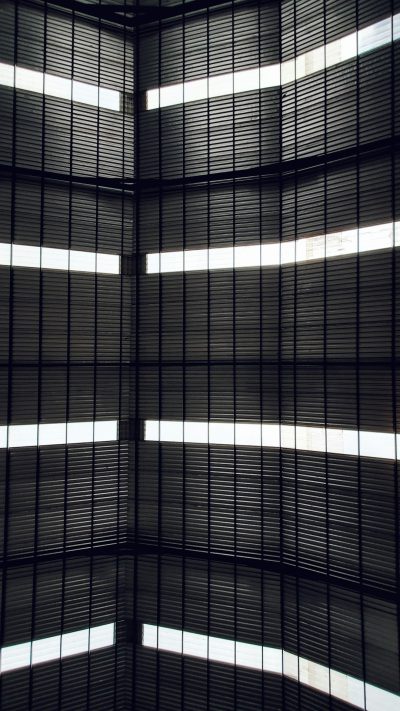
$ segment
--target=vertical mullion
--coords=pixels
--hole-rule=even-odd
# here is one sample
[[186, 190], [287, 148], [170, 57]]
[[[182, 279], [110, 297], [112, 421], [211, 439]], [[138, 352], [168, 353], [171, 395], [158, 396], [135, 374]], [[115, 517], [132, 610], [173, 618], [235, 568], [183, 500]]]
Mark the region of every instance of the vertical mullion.
[[[91, 493], [90, 549], [91, 553], [89, 560], [89, 596], [88, 625], [89, 631], [92, 623], [92, 617], [94, 566], [95, 521], [96, 505], [96, 445], [94, 439], [94, 432], [97, 408], [97, 360], [98, 338], [98, 275], [96, 271], [93, 277], [94, 328], [93, 339], [93, 401], [92, 408], [93, 430], [93, 441], [89, 446], [91, 450], [91, 483], [90, 487]], [[96, 190], [95, 195], [95, 238], [96, 268], [97, 262], [99, 224], [99, 215], [100, 177], [99, 173], [100, 161], [100, 101], [96, 108], [96, 156], [95, 179]], [[101, 13], [100, 11], [97, 27], [98, 52], [97, 59], [97, 74], [98, 98], [100, 94], [101, 72], [101, 40], [102, 32]], [[91, 684], [92, 658], [88, 649], [87, 668], [88, 672], [87, 693], [86, 697], [87, 711], [91, 708]], [[103, 0], [99, 0], [99, 10]], [[89, 650], [90, 648], [90, 630], [89, 632]], [[92, 292], [88, 295], [90, 300]]]
[[[357, 222], [357, 243], [356, 266], [356, 381], [357, 415], [358, 445], [357, 467], [358, 517], [358, 551], [360, 594], [360, 610], [362, 657], [362, 674], [364, 681], [364, 705], [366, 709], [366, 659], [365, 636], [364, 595], [363, 588], [364, 581], [363, 570], [363, 536], [362, 513], [362, 481], [361, 468], [360, 445], [361, 398], [360, 393], [361, 382], [360, 375], [360, 315], [361, 310], [360, 295], [360, 263], [359, 240], [360, 216], [360, 59], [358, 51], [358, 33], [357, 36], [356, 75], [356, 168], [357, 190], [356, 208]], [[357, 1], [356, 6], [356, 27], [359, 28], [359, 5]]]
[[[162, 455], [163, 451], [161, 441], [158, 446], [158, 526], [157, 544], [158, 542], [157, 559], [157, 625], [159, 628], [160, 622], [160, 616], [162, 585], [161, 577], [162, 565], [161, 553], [162, 543], [162, 465], [163, 458]], [[159, 311], [158, 338], [159, 336], [158, 365], [158, 396], [159, 420], [162, 421], [163, 411], [162, 384], [163, 344], [162, 292], [163, 282], [163, 277], [160, 273], [159, 278], [159, 291], [158, 295], [159, 299], [158, 305]], [[158, 195], [159, 203], [159, 245], [158, 250], [161, 254], [163, 243], [163, 214], [162, 151], [162, 112], [161, 107], [158, 110], [158, 138], [159, 160], [158, 170], [159, 176], [159, 191]], [[158, 30], [158, 86], [162, 86], [162, 33], [163, 27], [161, 17], [162, 0], [158, 0], [159, 13]], [[160, 655], [158, 652], [156, 660], [156, 709], [162, 711], [162, 706], [160, 706]]]
[[[186, 554], [186, 446], [183, 440], [182, 447], [182, 558], [182, 652], [183, 650], [183, 632], [185, 625]], [[183, 268], [182, 279], [182, 356], [183, 360], [182, 371], [182, 417], [184, 423], [186, 420], [186, 284], [187, 276]], [[183, 156], [182, 173], [183, 179], [182, 183], [183, 193], [182, 233], [183, 241], [182, 247], [183, 253], [183, 261], [185, 267], [186, 229], [186, 164], [185, 160], [186, 154], [186, 106], [183, 99], [182, 112], [182, 132]], [[186, 79], [185, 50], [186, 35], [185, 34], [186, 24], [185, 9], [184, 4], [182, 7], [182, 53], [183, 83]], [[184, 711], [185, 705], [185, 655], [182, 653], [181, 668], [181, 709]]]
[[[121, 482], [121, 448], [120, 425], [122, 417], [122, 387], [130, 388], [130, 379], [123, 378], [124, 365], [123, 360], [123, 345], [124, 311], [125, 305], [123, 288], [124, 284], [123, 270], [121, 265], [119, 279], [119, 353], [118, 376], [118, 416], [119, 438], [117, 444], [117, 484], [116, 499], [117, 507], [115, 540], [116, 544], [115, 571], [115, 627], [116, 633], [114, 652], [114, 680], [113, 701], [114, 707], [118, 708], [118, 700], [121, 696], [118, 692], [120, 660], [122, 655], [119, 650], [120, 630], [121, 622], [127, 624], [126, 615], [128, 599], [124, 607], [124, 613], [120, 621], [120, 579], [121, 571], [120, 550]], [[125, 202], [125, 154], [126, 146], [125, 142], [126, 98], [127, 91], [126, 70], [126, 53], [128, 38], [126, 28], [127, 13], [126, 0], [123, 2], [123, 57], [122, 112], [122, 147], [121, 164], [122, 178], [121, 201], [120, 266], [125, 255], [124, 244]], [[128, 673], [126, 675], [128, 690], [123, 694], [124, 698], [129, 694]], [[126, 635], [122, 635], [123, 645], [127, 644]], [[126, 664], [126, 649], [124, 649], [124, 664]], [[126, 589], [126, 597], [130, 588], [128, 583]], [[134, 617], [133, 624], [137, 623]]]
[[[328, 163], [327, 159], [328, 153], [328, 102], [327, 95], [328, 91], [326, 61], [324, 61], [324, 155], [325, 162], [324, 169], [324, 232], [325, 236], [324, 243], [323, 307], [324, 311], [323, 316], [323, 392], [325, 439], [325, 452], [324, 456], [325, 466], [325, 516], [326, 524], [325, 528], [326, 562], [326, 590], [327, 612], [327, 646], [328, 666], [331, 670], [331, 627], [330, 623], [331, 611], [330, 582], [330, 520], [329, 516], [330, 508], [329, 490], [330, 486], [330, 458], [328, 453], [327, 440], [328, 416], [328, 339], [327, 328], [328, 306], [328, 267], [326, 255], [326, 235], [328, 231]], [[327, 32], [327, 17], [326, 0], [324, 0], [323, 6], [324, 20], [324, 56], [326, 56]], [[332, 709], [331, 684], [331, 675], [329, 671], [329, 695], [328, 699], [329, 709]]]
[[[64, 493], [63, 530], [62, 584], [61, 587], [61, 609], [60, 634], [62, 635], [64, 631], [65, 607], [66, 589], [67, 579], [68, 521], [67, 517], [68, 511], [68, 487], [69, 451], [67, 446], [65, 446], [64, 461], [64, 472], [65, 476]], [[67, 277], [67, 283], [68, 287], [67, 298], [67, 338], [66, 361], [66, 423], [69, 419], [70, 403], [71, 357], [71, 272], [68, 268]], [[74, 119], [74, 104], [71, 100], [70, 109], [70, 133], [69, 168], [70, 172], [69, 181], [69, 213], [68, 236], [68, 249], [71, 250], [72, 240], [72, 221], [73, 199], [73, 161]], [[75, 71], [75, 9], [72, 8], [71, 27], [71, 79], [73, 82]], [[62, 708], [63, 694], [63, 665], [61, 661], [59, 668], [59, 689], [58, 702], [59, 708]], [[70, 251], [68, 258], [70, 261]]]
[[[211, 523], [212, 510], [211, 503], [211, 452], [209, 438], [209, 425], [211, 417], [211, 399], [212, 395], [211, 386], [211, 327], [210, 304], [211, 277], [209, 266], [209, 253], [211, 241], [211, 196], [210, 173], [210, 148], [211, 144], [210, 135], [210, 109], [209, 86], [210, 64], [210, 9], [209, 2], [207, 2], [206, 18], [207, 22], [207, 135], [207, 396], [207, 409], [208, 431], [207, 454], [207, 523], [208, 527], [207, 534], [208, 541], [207, 556], [207, 634], [208, 638], [207, 645], [207, 657], [209, 657], [209, 645], [211, 610], [211, 598], [212, 586], [211, 581], [212, 569], [211, 550], [212, 546], [211, 541], [212, 530]], [[207, 711], [210, 711], [211, 699], [210, 663], [207, 661]]]
[[[297, 572], [299, 567], [299, 492], [298, 469], [297, 430], [297, 334], [298, 284], [297, 279], [298, 271], [297, 258], [298, 219], [298, 97], [297, 72], [295, 68], [294, 103], [294, 162], [295, 166], [294, 173], [294, 216], [295, 260], [293, 267], [294, 282], [293, 289], [293, 407], [295, 434], [294, 465], [294, 497], [295, 519], [295, 566]], [[298, 658], [297, 665], [297, 703], [301, 709], [302, 697], [300, 679], [301, 634], [300, 627], [300, 608], [301, 600], [299, 575], [296, 573], [295, 582], [296, 608], [296, 645]], [[294, 0], [294, 56], [297, 57], [297, 0]]]
[[[233, 567], [234, 582], [233, 589], [233, 609], [234, 639], [237, 640], [238, 634], [238, 594], [237, 539], [237, 494], [238, 490], [237, 479], [237, 459], [236, 434], [237, 400], [236, 333], [236, 273], [233, 265], [231, 276], [232, 280], [232, 332], [233, 380], [233, 412], [234, 434], [233, 457]], [[236, 193], [235, 170], [236, 165], [235, 156], [236, 145], [235, 126], [235, 111], [236, 107], [235, 96], [233, 86], [232, 101], [232, 173], [233, 177], [232, 188], [232, 237], [233, 247], [235, 247], [236, 239]], [[232, 16], [231, 21], [232, 43], [231, 66], [233, 74], [235, 70], [235, 9], [233, 0], [232, 0], [231, 9]], [[235, 663], [233, 671], [234, 687], [234, 709], [237, 710], [238, 674], [238, 670], [236, 662], [236, 641], [235, 643]]]
[[[39, 428], [42, 412], [42, 392], [41, 388], [43, 363], [42, 362], [43, 316], [43, 286], [44, 276], [41, 267], [44, 225], [44, 208], [45, 186], [44, 174], [45, 166], [45, 139], [46, 117], [46, 101], [44, 88], [44, 74], [43, 77], [42, 111], [41, 162], [40, 197], [40, 266], [38, 277], [39, 281], [39, 309], [38, 320], [39, 342], [37, 372], [37, 400], [38, 404], [37, 411], [37, 444], [35, 456], [35, 517], [34, 526], [33, 559], [32, 603], [31, 640], [35, 639], [36, 625], [37, 585], [38, 552], [40, 520], [40, 469], [41, 461], [39, 443]], [[47, 54], [47, 0], [45, 0], [44, 9], [43, 60], [42, 69], [46, 72]], [[33, 706], [34, 692], [34, 671], [32, 667], [32, 646], [31, 649], [31, 665], [29, 677], [29, 707]]]
[[[237, 565], [237, 498], [238, 494], [237, 475], [236, 419], [237, 415], [237, 398], [236, 335], [236, 274], [234, 261], [233, 260], [232, 277], [232, 294], [233, 298], [232, 309], [232, 334], [233, 368], [233, 422], [234, 424], [233, 467], [234, 484], [233, 489], [233, 534], [233, 554], [234, 590], [233, 603], [234, 625], [234, 639], [237, 640], [238, 616], [238, 599], [237, 580], [238, 576]], [[236, 244], [236, 182], [235, 178], [236, 158], [235, 153], [236, 149], [235, 118], [235, 112], [236, 106], [234, 89], [233, 85], [232, 102], [232, 172], [233, 176], [232, 183], [232, 214], [233, 220], [232, 229], [233, 249]], [[232, 16], [232, 72], [235, 73], [235, 7], [234, 0], [232, 0], [231, 10]], [[236, 641], [234, 651], [234, 659], [235, 663], [233, 672], [234, 682], [234, 709], [237, 710], [237, 701], [238, 675], [236, 661]]]
[[[0, 640], [1, 648], [4, 644], [8, 593], [8, 555], [10, 512], [11, 452], [7, 445], [5, 456], [4, 516], [3, 563], [0, 620]], [[7, 393], [7, 444], [8, 444], [9, 430], [12, 415], [13, 377], [13, 337], [14, 305], [13, 301], [14, 289], [14, 273], [10, 264], [9, 273], [10, 278], [9, 285], [8, 345], [8, 370]], [[16, 182], [17, 178], [16, 167], [16, 128], [17, 94], [15, 87], [13, 93], [12, 120], [12, 163], [11, 186], [11, 215], [10, 228], [11, 246], [15, 238], [16, 204]], [[14, 9], [14, 80], [15, 78], [15, 69], [18, 59], [18, 34], [19, 12], [19, 0], [15, 0]], [[2, 702], [3, 690], [3, 678], [0, 674], [0, 707]]]
[[[260, 573], [259, 577], [260, 595], [261, 634], [262, 656], [262, 671], [263, 669], [265, 637], [264, 626], [265, 611], [264, 606], [264, 562], [265, 558], [264, 539], [264, 475], [264, 453], [262, 445], [262, 426], [264, 411], [264, 404], [263, 389], [264, 385], [263, 372], [263, 340], [262, 317], [263, 290], [262, 251], [263, 223], [262, 200], [263, 193], [262, 170], [262, 127], [261, 74], [260, 69], [262, 61], [261, 54], [261, 9], [260, 0], [257, 1], [258, 43], [259, 84], [258, 97], [258, 179], [257, 183], [258, 193], [259, 244], [260, 254], [259, 283], [259, 384], [260, 436], [261, 445], [259, 459], [260, 487]], [[261, 671], [261, 707], [263, 711], [265, 704], [265, 674]]]
[[[283, 346], [282, 342], [283, 268], [281, 264], [283, 229], [283, 173], [282, 169], [283, 153], [283, 91], [279, 89], [279, 124], [278, 128], [279, 136], [279, 173], [278, 177], [279, 185], [279, 235], [278, 298], [278, 337], [277, 342], [278, 354], [278, 412], [279, 434], [279, 448], [278, 452], [279, 464], [279, 556], [280, 568], [279, 585], [280, 607], [280, 624], [282, 655], [282, 671], [284, 667], [285, 625], [285, 584], [284, 565], [285, 561], [284, 536], [284, 466], [281, 441], [282, 405], [283, 390], [282, 385], [282, 352]], [[278, 12], [279, 51], [280, 73], [280, 81], [282, 72], [281, 68], [283, 51], [282, 44], [282, 9], [280, 5]], [[282, 708], [285, 708], [285, 696], [286, 682], [285, 675], [282, 673], [281, 686], [281, 698]]]
[[[397, 387], [397, 276], [398, 275], [396, 250], [394, 246], [395, 228], [393, 226], [392, 271], [392, 321], [391, 325], [392, 335], [391, 370], [392, 392], [392, 412], [395, 447], [395, 458], [393, 470], [394, 476], [395, 546], [395, 584], [398, 591], [400, 584], [400, 515], [399, 500], [400, 492], [398, 475], [399, 471], [398, 456], [399, 458], [397, 435], [398, 429], [397, 406], [398, 408]], [[396, 90], [395, 73], [396, 69], [395, 58], [395, 44], [393, 40], [393, 17], [395, 13], [394, 0], [391, 0], [392, 30], [391, 57], [391, 130], [393, 143], [396, 137]], [[392, 150], [391, 159], [391, 177], [392, 193], [391, 197], [392, 213], [392, 222], [394, 226], [397, 219], [396, 198], [397, 194], [396, 155]], [[400, 649], [400, 599], [397, 595], [396, 615], [397, 619], [397, 656], [399, 659]]]
[[[140, 98], [140, 25], [136, 22], [134, 34], [134, 147], [133, 158], [134, 162], [135, 208], [134, 223], [135, 233], [135, 339], [134, 362], [135, 366], [134, 379], [134, 411], [135, 423], [138, 423], [140, 402], [139, 397], [140, 380], [139, 376], [140, 368], [140, 339], [139, 341], [141, 315], [140, 310], [140, 281], [141, 277], [140, 264], [140, 252], [141, 248], [140, 231], [140, 209], [141, 205], [140, 168], [140, 129], [141, 125]], [[137, 675], [136, 670], [141, 631], [138, 627], [138, 597], [140, 589], [138, 583], [138, 575], [139, 569], [137, 552], [139, 536], [139, 485], [140, 459], [139, 446], [140, 440], [139, 427], [135, 426], [133, 487], [134, 491], [134, 517], [133, 546], [134, 550], [133, 563], [133, 617], [136, 633], [133, 637], [132, 662], [133, 710], [139, 711], [137, 695]], [[128, 478], [128, 495], [130, 491], [132, 473], [129, 465]], [[140, 0], [135, 0], [136, 8]], [[124, 232], [124, 220], [122, 228]]]

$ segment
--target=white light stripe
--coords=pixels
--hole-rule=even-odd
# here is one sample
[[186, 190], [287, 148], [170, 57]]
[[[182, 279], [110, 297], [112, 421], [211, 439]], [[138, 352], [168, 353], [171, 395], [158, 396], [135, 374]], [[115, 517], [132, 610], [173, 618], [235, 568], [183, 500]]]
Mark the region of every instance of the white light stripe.
[[191, 421], [145, 420], [144, 440], [150, 441], [209, 444], [282, 448], [379, 458], [393, 460], [400, 457], [400, 434], [349, 429], [255, 423]]
[[55, 97], [92, 106], [109, 109], [115, 111], [120, 111], [120, 91], [104, 88], [94, 84], [85, 83], [58, 76], [0, 62], [0, 85]]
[[54, 423], [0, 426], [0, 449], [5, 448], [58, 445], [92, 442], [113, 441], [118, 438], [118, 420], [99, 420], [95, 421], [67, 422]]
[[146, 92], [146, 108], [150, 110], [209, 98], [279, 86], [292, 82], [383, 46], [400, 38], [400, 13], [399, 13], [346, 36], [298, 56], [293, 60], [231, 73], [222, 74], [151, 89]]
[[[370, 684], [351, 676], [277, 648], [241, 642], [159, 626], [143, 624], [142, 643], [145, 647], [203, 659], [271, 673], [283, 675], [308, 686], [366, 711], [399, 711], [400, 699], [398, 695]], [[366, 704], [364, 699], [365, 692]]]
[[277, 266], [367, 252], [377, 251], [400, 246], [400, 222], [391, 222], [358, 229], [354, 229], [286, 242], [274, 242], [241, 246], [152, 253], [146, 255], [146, 273], [153, 274], [200, 271], [209, 270]]
[[5, 243], [0, 242], [0, 266], [39, 268], [44, 269], [109, 274], [120, 274], [120, 259], [119, 255], [96, 252], [83, 251], [15, 244]]
[[86, 653], [115, 645], [115, 624], [111, 623], [77, 631], [24, 643], [3, 647], [0, 651], [0, 673], [9, 672], [15, 670], [80, 654]]

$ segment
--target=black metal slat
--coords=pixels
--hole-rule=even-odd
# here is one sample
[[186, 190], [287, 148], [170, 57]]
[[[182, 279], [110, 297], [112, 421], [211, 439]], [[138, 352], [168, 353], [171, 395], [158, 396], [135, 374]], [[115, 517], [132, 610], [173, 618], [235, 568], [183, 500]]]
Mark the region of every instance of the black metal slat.
[[[279, 595], [281, 638], [277, 644], [338, 670], [344, 645], [341, 631], [349, 623], [343, 611], [337, 611], [333, 575], [342, 589], [358, 580], [362, 585], [353, 598], [355, 641], [347, 649], [357, 663], [344, 662], [348, 673], [392, 689], [397, 685], [394, 658], [388, 663], [386, 681], [378, 660], [377, 641], [371, 641], [371, 600], [396, 589], [395, 516], [392, 480], [393, 462], [324, 454], [225, 447], [142, 442], [138, 456], [140, 545], [163, 559], [161, 588], [146, 588], [144, 567], [139, 575], [137, 611], [139, 621], [149, 621], [145, 597], [154, 595], [153, 604], [172, 615], [169, 624], [214, 634], [215, 600], [210, 577], [214, 555], [232, 560], [226, 588], [225, 637], [243, 639], [242, 623], [252, 606], [241, 606], [241, 593], [235, 582], [244, 553], [260, 565], [291, 565], [293, 580], [281, 573]], [[396, 364], [391, 337], [394, 251], [268, 269], [151, 276], [140, 270], [141, 344], [134, 365], [140, 370], [138, 403], [140, 419], [170, 419], [219, 420], [268, 421], [393, 432], [391, 374]], [[385, 121], [375, 119], [373, 102], [387, 116], [392, 116], [389, 62], [397, 47], [380, 49], [280, 89], [226, 97], [139, 113], [141, 136], [141, 259], [148, 252], [215, 247], [299, 238], [392, 221], [393, 217], [392, 157], [397, 155], [395, 134]], [[192, 15], [182, 10], [175, 18], [142, 29], [141, 90], [232, 70], [231, 57], [236, 69], [273, 62], [273, 20], [279, 23], [281, 62], [352, 32], [357, 23], [360, 28], [388, 16], [394, 7], [366, 2], [336, 3], [289, 0], [276, 5], [235, 6]], [[192, 660], [176, 661], [168, 654], [137, 649], [140, 683], [136, 708], [151, 708], [153, 692], [166, 708], [192, 708]], [[207, 697], [198, 696], [200, 707], [221, 709], [221, 689], [230, 707], [250, 708], [262, 697], [265, 708], [275, 707], [269, 692], [269, 678], [248, 680], [249, 698], [242, 698], [241, 671], [207, 666]], [[346, 705], [285, 679], [279, 686], [279, 702], [295, 707], [340, 709]], [[207, 616], [191, 616], [192, 595], [187, 575], [190, 556], [198, 556], [208, 564]], [[167, 603], [168, 551], [184, 564], [185, 580], [177, 575], [173, 606]], [[269, 39], [261, 44], [263, 12], [269, 13]], [[313, 623], [320, 627], [312, 649], [308, 646], [308, 630]], [[271, 622], [270, 612], [261, 607], [257, 613], [266, 624]], [[305, 579], [318, 573], [321, 577], [307, 588]], [[365, 588], [377, 585], [367, 604]], [[383, 627], [392, 618], [381, 610]], [[253, 37], [254, 7], [259, 25]], [[180, 686], [186, 706], [173, 689]], [[268, 47], [269, 56], [261, 56], [261, 47]], [[358, 85], [358, 102], [351, 89]]]
[[[126, 543], [127, 517], [128, 441], [2, 451], [1, 472], [2, 490], [6, 487], [2, 516], [3, 549], [2, 604], [2, 645], [14, 644], [112, 621], [117, 623], [117, 647], [68, 660], [28, 668], [1, 676], [1, 707], [6, 711], [27, 707], [34, 709], [124, 707], [125, 698], [122, 681], [127, 664], [126, 649], [125, 561], [119, 562], [119, 546]], [[125, 263], [132, 253], [132, 116], [124, 112], [114, 113], [27, 92], [2, 88], [2, 143], [0, 159], [2, 166], [2, 241], [23, 244], [123, 254]], [[1, 374], [5, 397], [1, 414], [2, 425], [101, 419], [120, 419], [122, 432], [129, 413], [130, 341], [130, 276], [88, 275], [2, 267], [3, 304], [9, 299], [8, 328], [1, 331]], [[131, 36], [124, 28], [97, 21], [86, 22], [80, 12], [60, 13], [53, 3], [2, 3], [2, 61], [132, 93]], [[106, 566], [97, 556], [103, 551], [109, 555]], [[86, 555], [86, 568], [73, 562]], [[107, 601], [100, 587], [107, 578]], [[24, 595], [22, 607], [17, 602]]]

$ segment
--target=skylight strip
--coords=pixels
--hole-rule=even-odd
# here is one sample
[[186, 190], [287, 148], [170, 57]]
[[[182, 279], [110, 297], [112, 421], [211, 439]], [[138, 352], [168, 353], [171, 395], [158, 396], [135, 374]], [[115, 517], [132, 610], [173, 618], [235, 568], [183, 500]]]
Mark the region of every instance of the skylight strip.
[[215, 97], [280, 86], [292, 82], [376, 49], [400, 38], [400, 13], [398, 13], [334, 41], [302, 54], [292, 60], [236, 72], [217, 75], [151, 89], [146, 92], [146, 108], [150, 110]]
[[121, 111], [121, 96], [119, 91], [101, 87], [95, 84], [91, 84], [29, 69], [0, 62], [0, 85], [46, 95], [88, 105], [116, 111]]
[[392, 433], [348, 429], [256, 423], [191, 421], [145, 420], [144, 440], [149, 441], [201, 444], [282, 448], [347, 455], [379, 458], [392, 460], [400, 457], [400, 435]]
[[200, 271], [209, 270], [263, 267], [291, 264], [381, 250], [400, 246], [400, 222], [391, 222], [358, 229], [354, 229], [286, 242], [275, 242], [241, 246], [152, 253], [146, 255], [146, 273], [151, 274]]
[[57, 660], [109, 647], [115, 645], [115, 623], [110, 623], [63, 634], [5, 647], [0, 650], [0, 673], [9, 672], [22, 668]]
[[67, 422], [0, 426], [0, 448], [11, 448], [36, 446], [61, 445], [92, 442], [113, 441], [118, 440], [118, 420], [99, 420], [97, 421]]
[[332, 696], [356, 707], [368, 711], [399, 711], [400, 696], [351, 676], [278, 648], [247, 643], [159, 626], [144, 624], [142, 632], [142, 646], [159, 650], [260, 671], [283, 675], [325, 694]]
[[0, 243], [0, 265], [4, 266], [38, 268], [52, 270], [59, 270], [106, 274], [120, 274], [120, 255], [96, 252], [73, 250], [6, 243]]

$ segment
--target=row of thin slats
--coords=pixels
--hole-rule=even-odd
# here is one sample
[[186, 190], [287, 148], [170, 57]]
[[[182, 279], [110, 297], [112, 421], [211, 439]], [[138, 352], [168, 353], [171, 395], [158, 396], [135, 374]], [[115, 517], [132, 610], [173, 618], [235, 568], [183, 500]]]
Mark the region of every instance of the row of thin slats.
[[[129, 444], [125, 440], [100, 443], [5, 450], [0, 452], [1, 552], [3, 563], [0, 647], [110, 623], [116, 623], [116, 646], [92, 653], [3, 674], [0, 678], [0, 705], [3, 711], [37, 710], [120, 709], [125, 708], [127, 616], [125, 561], [117, 554], [118, 546], [126, 541]], [[132, 233], [133, 117], [125, 112], [110, 111], [1, 86], [0, 162], [1, 166], [0, 241], [20, 244], [116, 254], [129, 259], [133, 248]], [[1, 267], [0, 400], [2, 425], [109, 419], [123, 421], [129, 414], [129, 387], [130, 277]], [[1, 38], [0, 61], [132, 94], [133, 88], [132, 42], [127, 30], [43, 3], [6, 1], [0, 7]]]
[[[395, 43], [286, 86], [140, 112], [137, 167], [140, 191], [137, 214], [139, 266], [136, 333], [137, 399], [139, 419], [260, 421], [393, 432], [397, 429], [397, 256], [392, 250], [298, 265], [158, 276], [145, 274], [145, 253], [285, 241], [397, 220], [398, 157], [395, 149], [399, 45]], [[139, 549], [135, 581], [138, 641], [141, 623], [156, 624], [286, 649], [397, 693], [400, 688], [398, 669], [398, 493], [395, 463], [379, 459], [239, 447], [142, 443], [136, 453], [137, 481], [130, 502], [129, 532]], [[279, 2], [229, 3], [219, 6], [184, 3], [174, 17], [139, 29], [139, 87], [141, 96], [156, 87], [287, 60], [400, 11], [398, 2], [283, 0]], [[287, 679], [147, 649], [136, 648], [136, 709], [285, 710], [343, 710], [349, 706]], [[173, 9], [177, 3], [166, 1], [160, 7]]]

